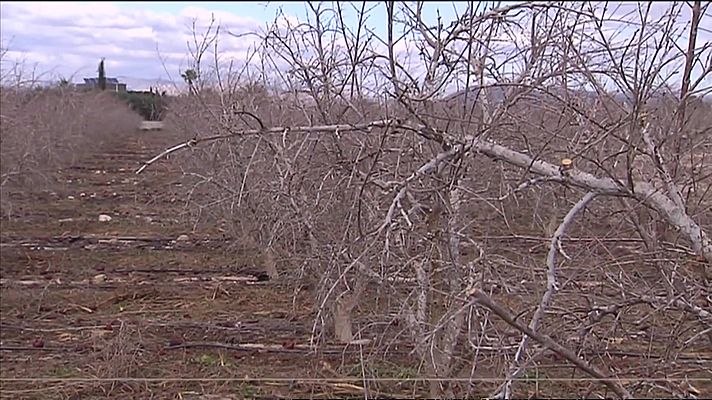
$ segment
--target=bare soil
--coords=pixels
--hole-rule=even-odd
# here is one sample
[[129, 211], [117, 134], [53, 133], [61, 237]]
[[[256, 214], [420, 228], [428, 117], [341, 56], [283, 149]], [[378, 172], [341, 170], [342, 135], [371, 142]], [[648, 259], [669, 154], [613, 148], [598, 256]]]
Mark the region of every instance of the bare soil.
[[[363, 397], [367, 386], [369, 397], [427, 397], [427, 383], [414, 379], [423, 373], [405, 340], [394, 336], [372, 348], [368, 346], [327, 344], [315, 351], [309, 346], [314, 314], [309, 293], [296, 294], [287, 282], [265, 280], [253, 263], [254, 255], [236, 253], [233, 239], [215, 223], [192, 224], [180, 214], [187, 210], [180, 193], [181, 173], [178, 162], [160, 161], [138, 176], [134, 172], [140, 164], [174, 143], [175, 137], [166, 132], [135, 132], [110, 140], [72, 166], [53, 173], [54, 190], [34, 191], [9, 190], [2, 218], [0, 257], [0, 397], [17, 399], [92, 398], [220, 399], [301, 397], [308, 398]], [[712, 351], [699, 345], [690, 346], [684, 358], [663, 361], [652, 354], [665, 354], [665, 343], [616, 341], [611, 337], [611, 347], [581, 354], [595, 364], [623, 374], [675, 381], [676, 389], [689, 378], [703, 396], [712, 395], [712, 385], [707, 374], [712, 364]], [[517, 394], [533, 397], [585, 397], [601, 385], [573, 369], [569, 363], [550, 352], [544, 352], [528, 376], [532, 381], [517, 384]], [[484, 349], [478, 356], [476, 396], [485, 396], [495, 388], [521, 335], [515, 331], [501, 348]], [[494, 292], [499, 301], [514, 310], [524, 310], [527, 299]], [[651, 321], [652, 329], [674, 335], [676, 321]], [[572, 306], [580, 302], [581, 293], [562, 290], [556, 297]], [[112, 217], [110, 221], [100, 222], [100, 214]], [[380, 379], [364, 384], [363, 377]]]

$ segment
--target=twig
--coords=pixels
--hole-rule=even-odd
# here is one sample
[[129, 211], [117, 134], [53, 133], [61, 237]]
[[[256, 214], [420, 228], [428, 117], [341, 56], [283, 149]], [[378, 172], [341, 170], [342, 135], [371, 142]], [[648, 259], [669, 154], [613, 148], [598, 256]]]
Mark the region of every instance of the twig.
[[139, 168], [136, 172], [136, 174], [140, 174], [144, 169], [158, 160], [172, 153], [177, 151], [191, 146], [197, 143], [196, 139], [191, 139], [190, 141], [177, 145], [165, 150], [150, 160], [144, 163], [144, 165]]
[[642, 295], [637, 298], [647, 303], [656, 305], [665, 304], [673, 304], [678, 308], [686, 311], [702, 319], [712, 319], [712, 312], [706, 310], [698, 306], [691, 304], [680, 299], [671, 300], [665, 297], [659, 296]]
[[561, 183], [563, 180], [561, 177], [543, 176], [542, 177], [538, 177], [527, 180], [511, 191], [510, 191], [496, 199], [498, 201], [503, 201], [515, 194], [526, 189], [531, 186], [534, 186], [540, 183], [553, 182]]

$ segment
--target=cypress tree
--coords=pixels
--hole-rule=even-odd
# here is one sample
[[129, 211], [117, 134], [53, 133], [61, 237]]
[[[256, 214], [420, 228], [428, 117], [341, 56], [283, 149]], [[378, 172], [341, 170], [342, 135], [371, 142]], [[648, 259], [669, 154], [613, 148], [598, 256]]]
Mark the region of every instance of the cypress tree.
[[99, 64], [98, 71], [98, 85], [100, 89], [102, 91], [106, 89], [106, 79], [104, 63], [104, 58], [102, 58]]

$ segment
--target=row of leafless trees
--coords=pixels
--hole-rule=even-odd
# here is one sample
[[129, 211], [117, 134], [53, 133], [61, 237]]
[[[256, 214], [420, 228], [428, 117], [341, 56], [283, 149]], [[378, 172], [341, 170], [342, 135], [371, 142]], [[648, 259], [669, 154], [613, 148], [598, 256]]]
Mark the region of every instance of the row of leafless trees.
[[9, 196], [12, 191], [32, 191], [52, 188], [51, 172], [58, 168], [70, 166], [76, 159], [98, 147], [101, 141], [136, 129], [141, 119], [139, 115], [131, 111], [125, 103], [109, 94], [76, 91], [66, 87], [42, 87], [39, 83], [39, 76], [33, 73], [21, 62], [7, 58], [7, 49], [0, 50], [0, 188], [3, 217], [13, 214], [13, 205]]
[[[221, 30], [213, 20], [190, 46], [199, 75], [190, 95], [173, 104], [172, 119], [188, 140], [147, 163], [188, 147], [194, 156], [183, 161], [194, 213], [215, 216], [239, 239], [235, 247], [254, 247], [263, 253], [259, 261], [273, 277], [293, 276], [314, 295], [313, 343], [369, 339], [381, 355], [392, 341], [411, 344], [419, 360], [420, 376], [429, 379], [431, 397], [457, 397], [487, 394], [504, 398], [523, 396], [533, 386], [515, 383], [539, 373], [538, 388], [551, 395], [576, 389], [585, 396], [695, 396], [703, 390], [695, 379], [710, 375], [711, 360], [691, 355], [711, 345], [712, 213], [711, 108], [712, 45], [704, 28], [712, 23], [708, 3], [633, 4], [525, 2], [504, 6], [472, 2], [461, 8], [457, 18], [428, 20], [424, 2], [369, 5], [306, 3], [308, 18], [297, 25], [282, 15], [259, 37], [246, 65], [220, 59]], [[367, 23], [377, 15], [386, 15], [387, 27], [381, 33]], [[552, 366], [551, 358], [566, 361]]]

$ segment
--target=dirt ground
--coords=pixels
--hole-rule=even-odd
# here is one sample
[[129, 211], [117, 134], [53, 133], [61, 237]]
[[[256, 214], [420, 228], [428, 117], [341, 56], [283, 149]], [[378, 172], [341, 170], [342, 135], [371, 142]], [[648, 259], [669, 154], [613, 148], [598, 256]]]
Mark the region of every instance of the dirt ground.
[[[179, 398], [308, 397], [363, 396], [359, 379], [345, 379], [358, 363], [358, 347], [328, 346], [315, 355], [308, 347], [313, 317], [305, 298], [277, 282], [263, 281], [238, 256], [225, 250], [230, 239], [212, 226], [193, 226], [176, 217], [184, 206], [171, 188], [179, 184], [180, 171], [174, 163], [161, 161], [139, 176], [134, 173], [139, 164], [175, 142], [163, 132], [139, 132], [104, 143], [100, 150], [52, 176], [58, 182], [54, 189], [36, 194], [8, 192], [12, 209], [2, 219], [0, 360], [1, 398]], [[390, 387], [407, 396], [409, 392], [404, 385], [394, 384]], [[110, 221], [100, 222], [100, 214], [112, 217]]]
[[[51, 176], [56, 182], [53, 189], [31, 194], [18, 191], [6, 193], [11, 208], [2, 211], [0, 278], [0, 397], [17, 399], [92, 398], [218, 399], [304, 397], [309, 398], [364, 397], [366, 385], [369, 397], [427, 397], [427, 385], [416, 380], [418, 363], [406, 344], [390, 343], [387, 354], [371, 352], [366, 346], [328, 344], [315, 353], [308, 347], [314, 317], [308, 295], [296, 295], [284, 282], [263, 280], [244, 256], [228, 250], [233, 239], [211, 224], [194, 225], [179, 216], [185, 206], [177, 191], [181, 175], [178, 163], [162, 160], [140, 175], [133, 173], [140, 164], [176, 141], [164, 132], [138, 132], [103, 143], [99, 150]], [[606, 352], [606, 357], [586, 355], [633, 374], [664, 377], [667, 370], [656, 370], [658, 359], [637, 357], [636, 353]], [[584, 396], [594, 383], [590, 381], [555, 383], [546, 388], [533, 379], [528, 391], [530, 396]], [[697, 372], [688, 377], [702, 379], [712, 356], [708, 349], [695, 348], [690, 360], [676, 359], [681, 371], [691, 369]], [[543, 356], [547, 377], [572, 378], [570, 365], [552, 355]], [[494, 350], [491, 356], [479, 355], [485, 364], [490, 358], [493, 368], [483, 365], [482, 370], [497, 378], [503, 352]], [[474, 395], [490, 393], [497, 381], [480, 384]], [[381, 381], [364, 385], [362, 377], [378, 375]], [[709, 391], [710, 383], [695, 381], [699, 390]], [[360, 359], [368, 358], [368, 373], [363, 370]], [[112, 220], [100, 222], [100, 215], [108, 215]], [[520, 337], [513, 334], [511, 349]]]

